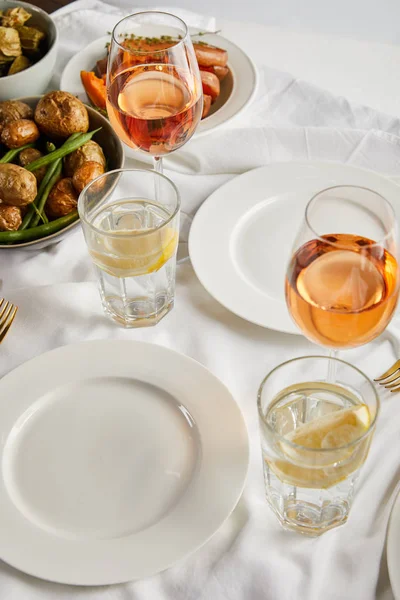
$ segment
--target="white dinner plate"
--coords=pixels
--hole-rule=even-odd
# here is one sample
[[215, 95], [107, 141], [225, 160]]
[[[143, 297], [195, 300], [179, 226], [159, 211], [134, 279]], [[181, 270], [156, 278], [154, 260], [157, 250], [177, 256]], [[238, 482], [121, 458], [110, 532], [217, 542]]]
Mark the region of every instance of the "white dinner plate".
[[[255, 65], [245, 52], [235, 44], [222, 36], [215, 34], [206, 34], [201, 37], [200, 40], [227, 50], [228, 54], [228, 66], [231, 72], [221, 83], [221, 92], [220, 97], [213, 106], [210, 115], [200, 122], [195, 135], [205, 134], [228, 122], [250, 104], [256, 92], [258, 79]], [[105, 44], [110, 41], [110, 36], [105, 36], [94, 41], [70, 59], [61, 76], [60, 89], [72, 93], [85, 102], [88, 100], [81, 81], [80, 70], [92, 71], [98, 59], [105, 57]], [[132, 157], [136, 157], [137, 153], [125, 145], [125, 152]]]
[[105, 585], [146, 577], [170, 566], [206, 542], [230, 514], [242, 493], [248, 464], [248, 441], [246, 427], [240, 410], [225, 386], [205, 368], [192, 359], [160, 346], [135, 341], [92, 341], [56, 349], [26, 363], [0, 380], [0, 444], [1, 464], [0, 491], [0, 558], [22, 571], [42, 578], [67, 584]]
[[234, 178], [214, 192], [202, 205], [196, 214], [191, 227], [189, 238], [189, 253], [195, 272], [203, 285], [211, 295], [230, 311], [249, 321], [268, 328], [289, 333], [300, 333], [289, 315], [284, 298], [284, 284], [286, 268], [295, 238], [303, 218], [306, 205], [314, 194], [327, 187], [346, 184], [363, 186], [376, 191], [390, 201], [395, 208], [398, 220], [400, 215], [400, 187], [378, 173], [337, 163], [307, 162], [277, 163], [250, 171]]
[[387, 538], [387, 557], [389, 576], [395, 600], [400, 600], [400, 493], [399, 493], [394, 504], [389, 522]]

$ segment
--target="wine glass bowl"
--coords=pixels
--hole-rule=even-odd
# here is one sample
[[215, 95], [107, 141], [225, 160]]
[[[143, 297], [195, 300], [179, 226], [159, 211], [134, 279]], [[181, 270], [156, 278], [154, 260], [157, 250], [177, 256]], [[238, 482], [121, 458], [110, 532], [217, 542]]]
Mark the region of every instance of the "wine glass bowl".
[[319, 192], [308, 203], [303, 222], [294, 245], [292, 256], [287, 271], [285, 288], [287, 305], [292, 317], [305, 336], [320, 345], [333, 349], [356, 347], [370, 342], [383, 332], [393, 316], [399, 295], [398, 239], [395, 214], [389, 202], [379, 194], [369, 189], [355, 186], [336, 186]]
[[107, 79], [107, 111], [112, 125], [120, 139], [132, 148], [146, 153], [155, 159], [155, 167], [161, 170], [160, 157], [177, 150], [191, 138], [201, 118], [203, 106], [202, 84], [198, 65], [186, 24], [176, 16], [156, 11], [148, 11], [131, 15], [121, 20], [114, 28], [108, 60]]

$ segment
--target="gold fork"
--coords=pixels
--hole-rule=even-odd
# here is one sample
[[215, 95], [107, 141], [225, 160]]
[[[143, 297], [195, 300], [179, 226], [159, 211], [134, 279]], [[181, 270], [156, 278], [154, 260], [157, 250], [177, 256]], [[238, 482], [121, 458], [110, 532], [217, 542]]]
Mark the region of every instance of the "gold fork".
[[373, 380], [388, 389], [392, 392], [400, 391], [400, 360], [397, 360], [390, 369], [389, 369], [379, 377]]
[[2, 298], [0, 301], [0, 343], [4, 340], [13, 322], [17, 312], [18, 307], [9, 302]]

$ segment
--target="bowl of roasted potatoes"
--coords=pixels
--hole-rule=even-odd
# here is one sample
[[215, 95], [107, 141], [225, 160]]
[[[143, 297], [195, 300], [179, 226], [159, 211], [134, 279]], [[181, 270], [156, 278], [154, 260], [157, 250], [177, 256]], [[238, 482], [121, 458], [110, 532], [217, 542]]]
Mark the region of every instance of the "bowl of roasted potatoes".
[[122, 145], [107, 119], [98, 112], [67, 92], [53, 91], [45, 95], [0, 102], [0, 248], [9, 250], [18, 248], [39, 249], [64, 239], [78, 223], [77, 201], [80, 193], [86, 185], [107, 171], [121, 168], [125, 160]]

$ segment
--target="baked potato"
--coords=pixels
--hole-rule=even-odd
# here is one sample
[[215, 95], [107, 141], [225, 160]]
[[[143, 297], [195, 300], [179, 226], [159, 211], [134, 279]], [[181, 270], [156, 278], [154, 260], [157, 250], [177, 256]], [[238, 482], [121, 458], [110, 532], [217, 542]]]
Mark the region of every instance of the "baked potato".
[[[18, 159], [20, 166], [25, 167], [32, 162], [43, 156], [42, 152], [35, 148], [27, 148], [21, 151], [18, 156]], [[33, 173], [36, 178], [39, 184], [41, 182], [47, 170], [46, 166], [40, 168], [35, 170]]]
[[87, 110], [83, 103], [78, 99], [68, 92], [59, 91], [55, 91], [47, 94], [40, 99], [36, 107], [34, 115], [34, 119], [41, 132], [49, 137], [54, 139], [67, 138], [74, 133], [83, 132], [87, 132], [89, 127], [89, 118]]
[[3, 203], [9, 205], [21, 207], [33, 202], [37, 194], [37, 184], [35, 176], [30, 172], [20, 166], [10, 163], [0, 164], [0, 198]]
[[72, 182], [72, 178], [63, 178], [55, 185], [53, 187], [50, 193], [45, 206], [46, 214], [51, 218], [59, 218], [64, 216], [76, 209], [77, 205], [78, 196]]
[[7, 147], [11, 149], [19, 148], [24, 145], [32, 143], [38, 140], [40, 133], [37, 126], [34, 121], [26, 119], [18, 119], [6, 124], [3, 129], [0, 138], [1, 142]]
[[77, 169], [75, 171], [72, 178], [72, 182], [75, 189], [79, 194], [83, 189], [86, 185], [104, 173], [104, 168], [99, 162], [89, 161], [84, 163]]
[[33, 111], [31, 107], [25, 103], [17, 100], [13, 100], [11, 101], [6, 101], [0, 102], [0, 133], [6, 124], [15, 120], [20, 119], [32, 119], [33, 115]]
[[22, 222], [22, 217], [20, 208], [4, 204], [0, 204], [0, 231], [14, 231], [18, 230]]
[[86, 162], [96, 162], [103, 166], [103, 171], [105, 170], [106, 160], [102, 149], [97, 143], [91, 140], [64, 158], [64, 168], [67, 176], [72, 177], [75, 171]]

